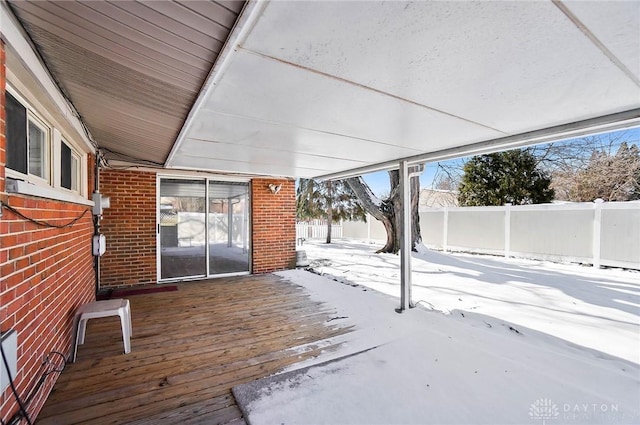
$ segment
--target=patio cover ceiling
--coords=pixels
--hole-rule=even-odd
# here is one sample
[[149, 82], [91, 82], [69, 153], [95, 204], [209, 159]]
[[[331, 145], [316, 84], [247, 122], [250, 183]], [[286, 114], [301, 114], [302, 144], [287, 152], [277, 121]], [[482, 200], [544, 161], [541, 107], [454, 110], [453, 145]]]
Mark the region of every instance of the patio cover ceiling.
[[[195, 78], [189, 87], [161, 77], [190, 59], [177, 54], [160, 32], [150, 37], [167, 44], [164, 49], [135, 35], [147, 27], [120, 33], [126, 48], [128, 39], [138, 52], [135, 60], [141, 70], [153, 68], [157, 74], [152, 81], [147, 73], [131, 72], [129, 60], [120, 52], [103, 64], [102, 75], [123, 74], [123, 78], [92, 87], [90, 96], [77, 95], [69, 87], [82, 85], [86, 56], [65, 54], [57, 59], [69, 62], [67, 68], [50, 67], [84, 118], [98, 144], [131, 157], [162, 163], [165, 167], [295, 177], [318, 177], [355, 169], [375, 169], [376, 164], [453, 149], [459, 155], [482, 151], [483, 146], [499, 147], [536, 142], [530, 137], [512, 137], [530, 132], [557, 137], [566, 135], [563, 125], [591, 119], [581, 127], [638, 118], [640, 105], [640, 2], [608, 2], [548, 1], [526, 2], [378, 2], [274, 1], [247, 3], [222, 49], [208, 75], [207, 61], [196, 61], [203, 88]], [[51, 24], [46, 32], [30, 11], [71, 7], [97, 9], [93, 3], [55, 2], [33, 5], [11, 1], [47, 61], [53, 44], [81, 21], [91, 34], [106, 26], [117, 32], [117, 23], [132, 19], [133, 9], [166, 7], [163, 2], [107, 3], [99, 13], [67, 14], [66, 32]], [[175, 30], [180, 39], [195, 43], [193, 36], [209, 31], [202, 19], [214, 20], [204, 2], [177, 2], [170, 5], [189, 8], [189, 24]], [[75, 37], [73, 42], [95, 52], [93, 39]], [[157, 48], [172, 60], [164, 68], [158, 67]], [[144, 121], [144, 131], [132, 127], [131, 116]], [[155, 12], [137, 16], [142, 22], [160, 18]], [[121, 92], [130, 96], [130, 102], [117, 102]], [[217, 51], [213, 40], [200, 48]], [[151, 103], [166, 90], [163, 103]], [[199, 34], [189, 30], [200, 21]], [[108, 120], [109, 128], [97, 124]]]

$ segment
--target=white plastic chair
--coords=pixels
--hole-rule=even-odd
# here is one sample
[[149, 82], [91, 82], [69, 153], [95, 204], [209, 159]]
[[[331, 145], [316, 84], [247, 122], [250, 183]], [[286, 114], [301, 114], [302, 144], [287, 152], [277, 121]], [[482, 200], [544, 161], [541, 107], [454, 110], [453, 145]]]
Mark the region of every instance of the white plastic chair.
[[130, 353], [131, 349], [130, 342], [132, 331], [130, 305], [129, 301], [125, 299], [114, 299], [110, 300], [102, 300], [83, 305], [77, 309], [75, 318], [76, 324], [76, 329], [73, 353], [71, 362], [75, 362], [78, 346], [84, 343], [87, 322], [89, 319], [116, 316], [120, 317], [125, 354]]

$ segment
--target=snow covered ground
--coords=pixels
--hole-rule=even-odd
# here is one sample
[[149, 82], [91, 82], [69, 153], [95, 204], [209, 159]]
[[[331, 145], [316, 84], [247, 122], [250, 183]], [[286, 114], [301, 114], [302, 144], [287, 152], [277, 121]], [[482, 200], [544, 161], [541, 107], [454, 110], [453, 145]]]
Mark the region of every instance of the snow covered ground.
[[640, 423], [640, 324], [639, 310], [640, 274], [614, 270], [596, 270], [575, 266], [424, 251], [414, 256], [414, 301], [423, 300], [417, 308], [397, 314], [399, 287], [398, 255], [373, 255], [376, 246], [342, 242], [335, 244], [304, 244], [305, 250], [319, 276], [302, 270], [282, 272], [283, 277], [306, 288], [312, 298], [335, 308], [335, 317], [326, 326], [354, 325], [356, 330], [326, 343], [343, 342], [338, 351], [329, 351], [318, 359], [297, 365], [295, 370], [239, 388], [243, 406], [252, 425], [281, 423], [336, 424], [635, 424]]
[[[466, 254], [450, 254], [421, 248], [420, 253], [414, 253], [412, 258], [413, 302], [423, 301], [427, 307], [446, 312], [456, 309], [483, 314], [524, 326], [624, 359], [640, 364], [640, 272], [609, 269], [596, 270], [590, 267], [555, 263]], [[330, 245], [312, 241], [303, 246], [315, 272], [346, 282], [358, 284], [397, 297], [400, 293], [399, 255], [385, 254], [373, 255], [380, 246], [353, 242], [337, 242]]]

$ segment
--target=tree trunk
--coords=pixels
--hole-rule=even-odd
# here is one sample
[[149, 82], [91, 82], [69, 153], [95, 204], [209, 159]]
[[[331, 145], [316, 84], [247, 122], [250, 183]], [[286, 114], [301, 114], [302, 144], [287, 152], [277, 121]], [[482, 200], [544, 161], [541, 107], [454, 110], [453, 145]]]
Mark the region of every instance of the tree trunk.
[[[377, 253], [398, 253], [401, 246], [400, 242], [402, 225], [402, 195], [399, 185], [399, 173], [397, 170], [389, 171], [391, 187], [390, 193], [387, 199], [381, 200], [374, 195], [366, 183], [359, 177], [346, 179], [346, 181], [356, 195], [366, 211], [383, 224], [386, 230], [387, 238], [385, 245]], [[411, 247], [414, 252], [417, 246], [421, 241], [418, 210], [420, 186], [419, 178], [415, 177], [410, 180], [411, 192], [411, 215], [412, 219], [411, 234]]]
[[393, 242], [395, 233], [393, 215], [393, 208], [390, 208], [390, 204], [385, 204], [386, 201], [381, 200], [375, 196], [367, 184], [360, 177], [344, 179], [356, 196], [366, 211], [383, 224], [386, 230], [387, 240], [385, 246], [376, 252], [393, 252], [388, 249], [392, 249], [394, 244]]
[[420, 231], [419, 200], [420, 201], [420, 177], [415, 177], [410, 179], [411, 189], [411, 220], [412, 224], [411, 229], [411, 243], [412, 251], [416, 251], [418, 249], [416, 247], [422, 243], [422, 239]]
[[327, 183], [328, 194], [327, 221], [327, 234], [326, 243], [329, 244], [331, 243], [332, 223], [333, 210], [332, 206], [333, 190], [333, 182], [329, 180]]

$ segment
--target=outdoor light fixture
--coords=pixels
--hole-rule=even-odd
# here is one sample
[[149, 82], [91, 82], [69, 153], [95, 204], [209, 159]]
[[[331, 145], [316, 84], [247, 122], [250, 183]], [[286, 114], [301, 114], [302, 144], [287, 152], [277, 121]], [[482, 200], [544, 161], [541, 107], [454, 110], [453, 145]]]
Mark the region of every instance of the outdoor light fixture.
[[268, 187], [270, 191], [274, 194], [277, 194], [280, 190], [282, 186], [282, 185], [269, 184]]

